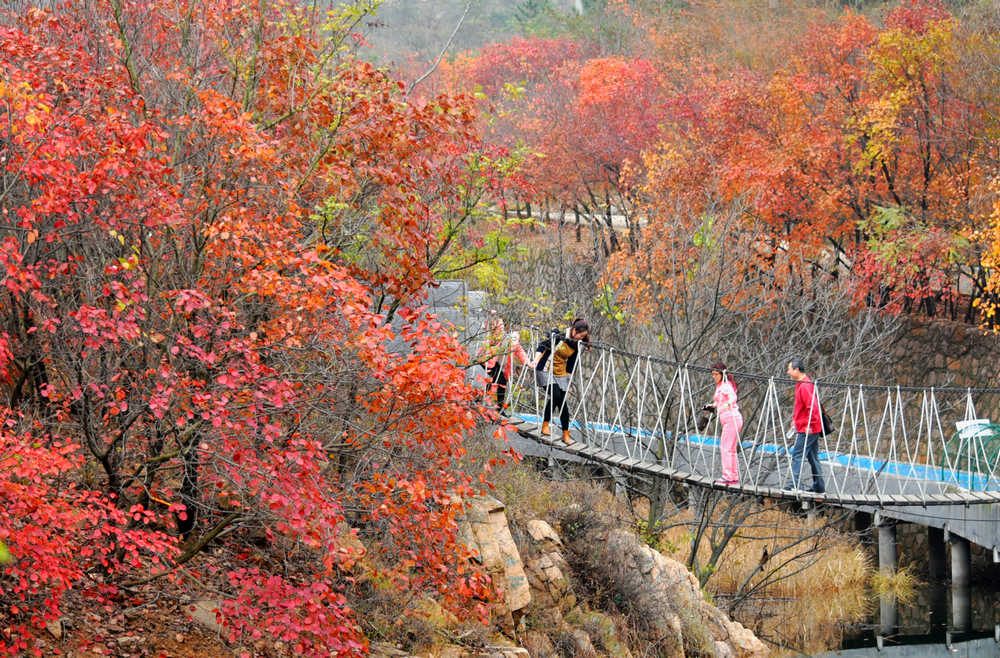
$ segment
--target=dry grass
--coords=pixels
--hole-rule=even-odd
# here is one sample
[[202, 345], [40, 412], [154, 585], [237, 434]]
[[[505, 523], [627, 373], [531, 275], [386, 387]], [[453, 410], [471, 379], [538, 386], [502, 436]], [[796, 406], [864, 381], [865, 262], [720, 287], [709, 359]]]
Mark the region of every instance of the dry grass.
[[917, 587], [922, 583], [913, 571], [912, 564], [893, 572], [886, 570], [875, 571], [871, 576], [870, 584], [874, 595], [880, 597], [886, 595], [893, 596], [899, 603], [909, 604], [915, 599]]
[[[549, 478], [528, 462], [516, 462], [508, 457], [504, 457], [504, 463], [493, 466], [487, 478], [493, 486], [491, 494], [505, 505], [508, 516], [514, 523], [522, 523], [532, 519], [541, 519], [555, 525], [563, 510], [574, 504], [579, 504], [607, 518], [613, 518], [627, 525], [631, 516], [626, 505], [616, 499], [610, 491], [596, 482], [586, 473], [580, 473], [577, 480], [572, 467], [567, 470], [567, 479], [561, 481]], [[494, 439], [478, 438], [468, 443], [469, 454], [467, 460], [469, 464], [482, 464], [499, 457], [503, 446]]]
[[[791, 516], [776, 508], [762, 510], [752, 517], [752, 525], [736, 535], [725, 549], [706, 588], [722, 608], [741, 587], [751, 588], [762, 583], [761, 589], [731, 611], [734, 618], [750, 628], [761, 637], [780, 645], [807, 652], [823, 650], [836, 644], [843, 626], [864, 619], [870, 610], [870, 599], [867, 587], [872, 571], [870, 559], [852, 537], [821, 529], [822, 522]], [[692, 536], [681, 525], [663, 533], [658, 540], [664, 553], [681, 548], [673, 557], [686, 560]], [[804, 537], [822, 531], [822, 550], [808, 555], [801, 555], [811, 544], [807, 542], [802, 547], [775, 555], [775, 551], [795, 537]], [[705, 544], [699, 552], [699, 559], [703, 564], [709, 558], [709, 547]], [[769, 557], [762, 565], [765, 547]]]

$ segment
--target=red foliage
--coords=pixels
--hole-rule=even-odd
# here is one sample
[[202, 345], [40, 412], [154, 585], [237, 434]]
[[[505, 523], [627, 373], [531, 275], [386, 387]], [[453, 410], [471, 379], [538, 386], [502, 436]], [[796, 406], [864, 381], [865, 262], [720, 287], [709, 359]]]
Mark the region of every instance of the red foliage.
[[885, 22], [888, 27], [903, 29], [916, 34], [924, 34], [930, 24], [949, 18], [951, 15], [941, 0], [903, 0], [899, 5], [893, 8], [887, 13]]
[[[409, 102], [398, 83], [367, 64], [344, 57], [336, 44], [351, 33], [351, 15], [340, 24], [291, 3], [265, 6], [219, 1], [195, 8], [186, 3], [69, 3], [65, 9], [5, 17], [0, 33], [1, 179], [0, 286], [7, 300], [0, 313], [0, 406], [5, 424], [0, 440], [5, 506], [0, 532], [15, 561], [0, 570], [0, 618], [10, 630], [0, 641], [12, 652], [30, 645], [31, 626], [58, 614], [66, 589], [99, 582], [101, 596], [114, 603], [124, 580], [136, 588], [184, 563], [193, 590], [206, 581], [227, 594], [222, 610], [235, 638], [260, 633], [284, 639], [306, 655], [352, 655], [366, 646], [347, 602], [356, 555], [344, 545], [339, 529], [345, 520], [377, 543], [406, 537], [406, 552], [386, 554], [384, 576], [412, 592], [430, 592], [459, 615], [483, 614], [490, 584], [457, 541], [455, 518], [471, 481], [457, 466], [464, 437], [474, 425], [474, 392], [465, 384], [465, 352], [443, 326], [405, 311], [399, 335], [412, 346], [406, 355], [388, 352], [387, 299], [406, 303], [431, 280], [434, 262], [456, 237], [442, 230], [457, 213], [466, 212], [474, 184], [487, 193], [503, 184], [487, 166], [472, 167], [488, 149], [477, 139], [471, 100], [456, 95]], [[258, 530], [281, 549], [227, 575], [198, 554], [204, 545], [236, 562], [248, 560], [247, 533]], [[182, 553], [175, 548], [179, 530], [187, 536]]]
[[664, 95], [659, 74], [652, 62], [640, 58], [595, 57], [594, 48], [561, 39], [514, 39], [510, 43], [489, 46], [477, 54], [459, 57], [444, 73], [452, 88], [481, 89], [492, 105], [495, 116], [489, 124], [494, 136], [512, 150], [522, 143], [530, 150], [523, 172], [532, 187], [521, 191], [551, 196], [568, 205], [578, 202], [588, 204], [608, 191], [619, 189], [621, 172], [626, 162], [641, 165], [640, 153], [653, 144], [663, 117]]

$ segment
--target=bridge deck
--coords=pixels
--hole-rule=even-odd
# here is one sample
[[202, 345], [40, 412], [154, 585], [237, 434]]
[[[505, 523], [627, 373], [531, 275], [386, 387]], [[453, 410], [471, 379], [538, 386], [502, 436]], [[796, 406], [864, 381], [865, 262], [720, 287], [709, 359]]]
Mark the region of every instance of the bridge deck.
[[[895, 507], [918, 506], [923, 507], [978, 503], [1000, 503], [1000, 491], [968, 491], [917, 495], [905, 493], [907, 476], [894, 475], [899, 482], [900, 493], [840, 493], [829, 491], [822, 494], [806, 490], [785, 490], [777, 481], [755, 485], [727, 485], [716, 482], [712, 476], [698, 474], [681, 466], [671, 466], [654, 461], [630, 457], [608, 449], [586, 444], [576, 439], [572, 445], [563, 444], [561, 439], [540, 435], [537, 423], [530, 419], [514, 417], [508, 422], [522, 435], [571, 455], [590, 461], [596, 461], [625, 470], [715, 489], [766, 497], [856, 506]], [[706, 442], [698, 442], [695, 449], [717, 451], [717, 446]], [[846, 468], [826, 455], [826, 467], [831, 469]], [[853, 462], [849, 467], [873, 470], [878, 464], [861, 465]], [[827, 472], [828, 477], [835, 474]]]
[[[630, 457], [608, 448], [583, 442], [582, 429], [577, 423], [571, 432], [575, 440], [571, 445], [562, 444], [561, 438], [539, 435], [537, 422], [516, 416], [508, 420], [511, 426], [522, 436], [542, 449], [538, 454], [556, 450], [565, 458], [599, 463], [633, 473], [655, 478], [665, 478], [686, 484], [734, 494], [830, 505], [861, 511], [876, 512], [885, 517], [942, 529], [998, 553], [1000, 543], [1000, 491], [967, 491], [917, 495], [904, 493], [856, 493], [861, 487], [846, 494], [831, 491], [821, 494], [809, 491], [783, 489], [779, 482], [764, 480], [762, 484], [727, 485], [716, 482], [714, 477], [698, 473], [690, 458], [681, 465], [672, 466], [649, 459]], [[835, 456], [828, 455], [823, 465], [828, 477], [835, 477], [838, 469], [857, 468], [855, 463], [849, 467], [839, 463]], [[719, 451], [715, 442], [695, 442], [690, 448], [705, 451]], [[841, 482], [851, 490], [859, 476], [848, 474]], [[893, 475], [901, 481], [899, 489], [905, 492], [907, 476]], [[886, 475], [880, 475], [884, 487]], [[711, 457], [701, 460], [711, 464]], [[615, 448], [613, 439], [608, 445]]]

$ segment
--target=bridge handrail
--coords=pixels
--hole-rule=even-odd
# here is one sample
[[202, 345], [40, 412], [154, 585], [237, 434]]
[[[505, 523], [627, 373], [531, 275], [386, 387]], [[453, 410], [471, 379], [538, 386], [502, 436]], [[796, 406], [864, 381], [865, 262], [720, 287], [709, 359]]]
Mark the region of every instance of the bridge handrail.
[[[975, 397], [989, 395], [994, 389], [903, 387], [835, 384], [821, 381], [824, 406], [834, 416], [835, 432], [821, 439], [819, 449], [832, 495], [844, 497], [906, 498], [916, 505], [940, 495], [965, 497], [971, 503], [983, 502], [980, 492], [1000, 490], [1000, 464], [998, 459], [968, 458], [968, 445], [952, 443], [952, 433], [944, 430], [964, 406], [966, 418], [975, 418]], [[630, 352], [596, 340], [588, 350], [581, 348], [566, 400], [573, 422], [571, 434], [579, 443], [602, 449], [612, 448], [624, 459], [648, 461], [705, 477], [720, 475], [720, 457], [684, 437], [696, 437], [695, 418], [712, 386], [708, 375], [710, 368]], [[740, 375], [740, 382], [750, 378], [767, 385], [741, 389], [741, 406], [747, 419], [738, 456], [740, 468], [751, 487], [771, 487], [791, 480], [791, 460], [789, 456], [794, 439], [784, 435], [791, 417], [790, 401], [795, 382], [787, 378]], [[512, 411], [538, 420], [547, 391], [535, 385], [531, 367], [521, 365], [509, 384]], [[529, 326], [522, 328], [533, 350], [544, 330]], [[559, 408], [551, 416], [558, 418]]]

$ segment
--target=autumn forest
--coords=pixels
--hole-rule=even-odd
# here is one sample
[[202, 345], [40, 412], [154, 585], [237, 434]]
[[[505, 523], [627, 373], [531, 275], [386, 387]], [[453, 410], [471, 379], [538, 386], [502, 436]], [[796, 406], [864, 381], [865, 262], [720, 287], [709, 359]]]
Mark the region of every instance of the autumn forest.
[[[583, 313], [602, 339], [685, 361], [704, 359], [742, 338], [729, 329], [780, 324], [791, 302], [836, 290], [836, 318], [939, 318], [993, 330], [1000, 299], [1000, 12], [994, 2], [909, 0], [896, 3], [614, 0], [586, 3], [583, 15], [539, 0], [522, 2], [503, 40], [465, 49], [441, 41], [425, 54], [381, 60], [365, 34], [379, 27], [380, 0], [340, 2], [206, 0], [12, 1], [0, 3], [0, 646], [9, 655], [41, 654], [46, 624], [73, 610], [118, 614], [160, 598], [212, 592], [233, 647], [277, 638], [298, 656], [358, 655], [383, 634], [362, 612], [377, 592], [403, 600], [429, 598], [462, 622], [488, 624], [496, 587], [455, 532], [465, 498], [491, 489], [490, 473], [505, 457], [470, 462], [469, 437], [504, 436], [482, 405], [469, 350], [449, 328], [420, 312], [425, 288], [440, 279], [465, 279], [518, 321], [545, 326]], [[774, 370], [763, 333], [744, 365]], [[360, 542], [377, 548], [359, 577]], [[859, 349], [842, 363], [852, 368], [872, 356]]]

